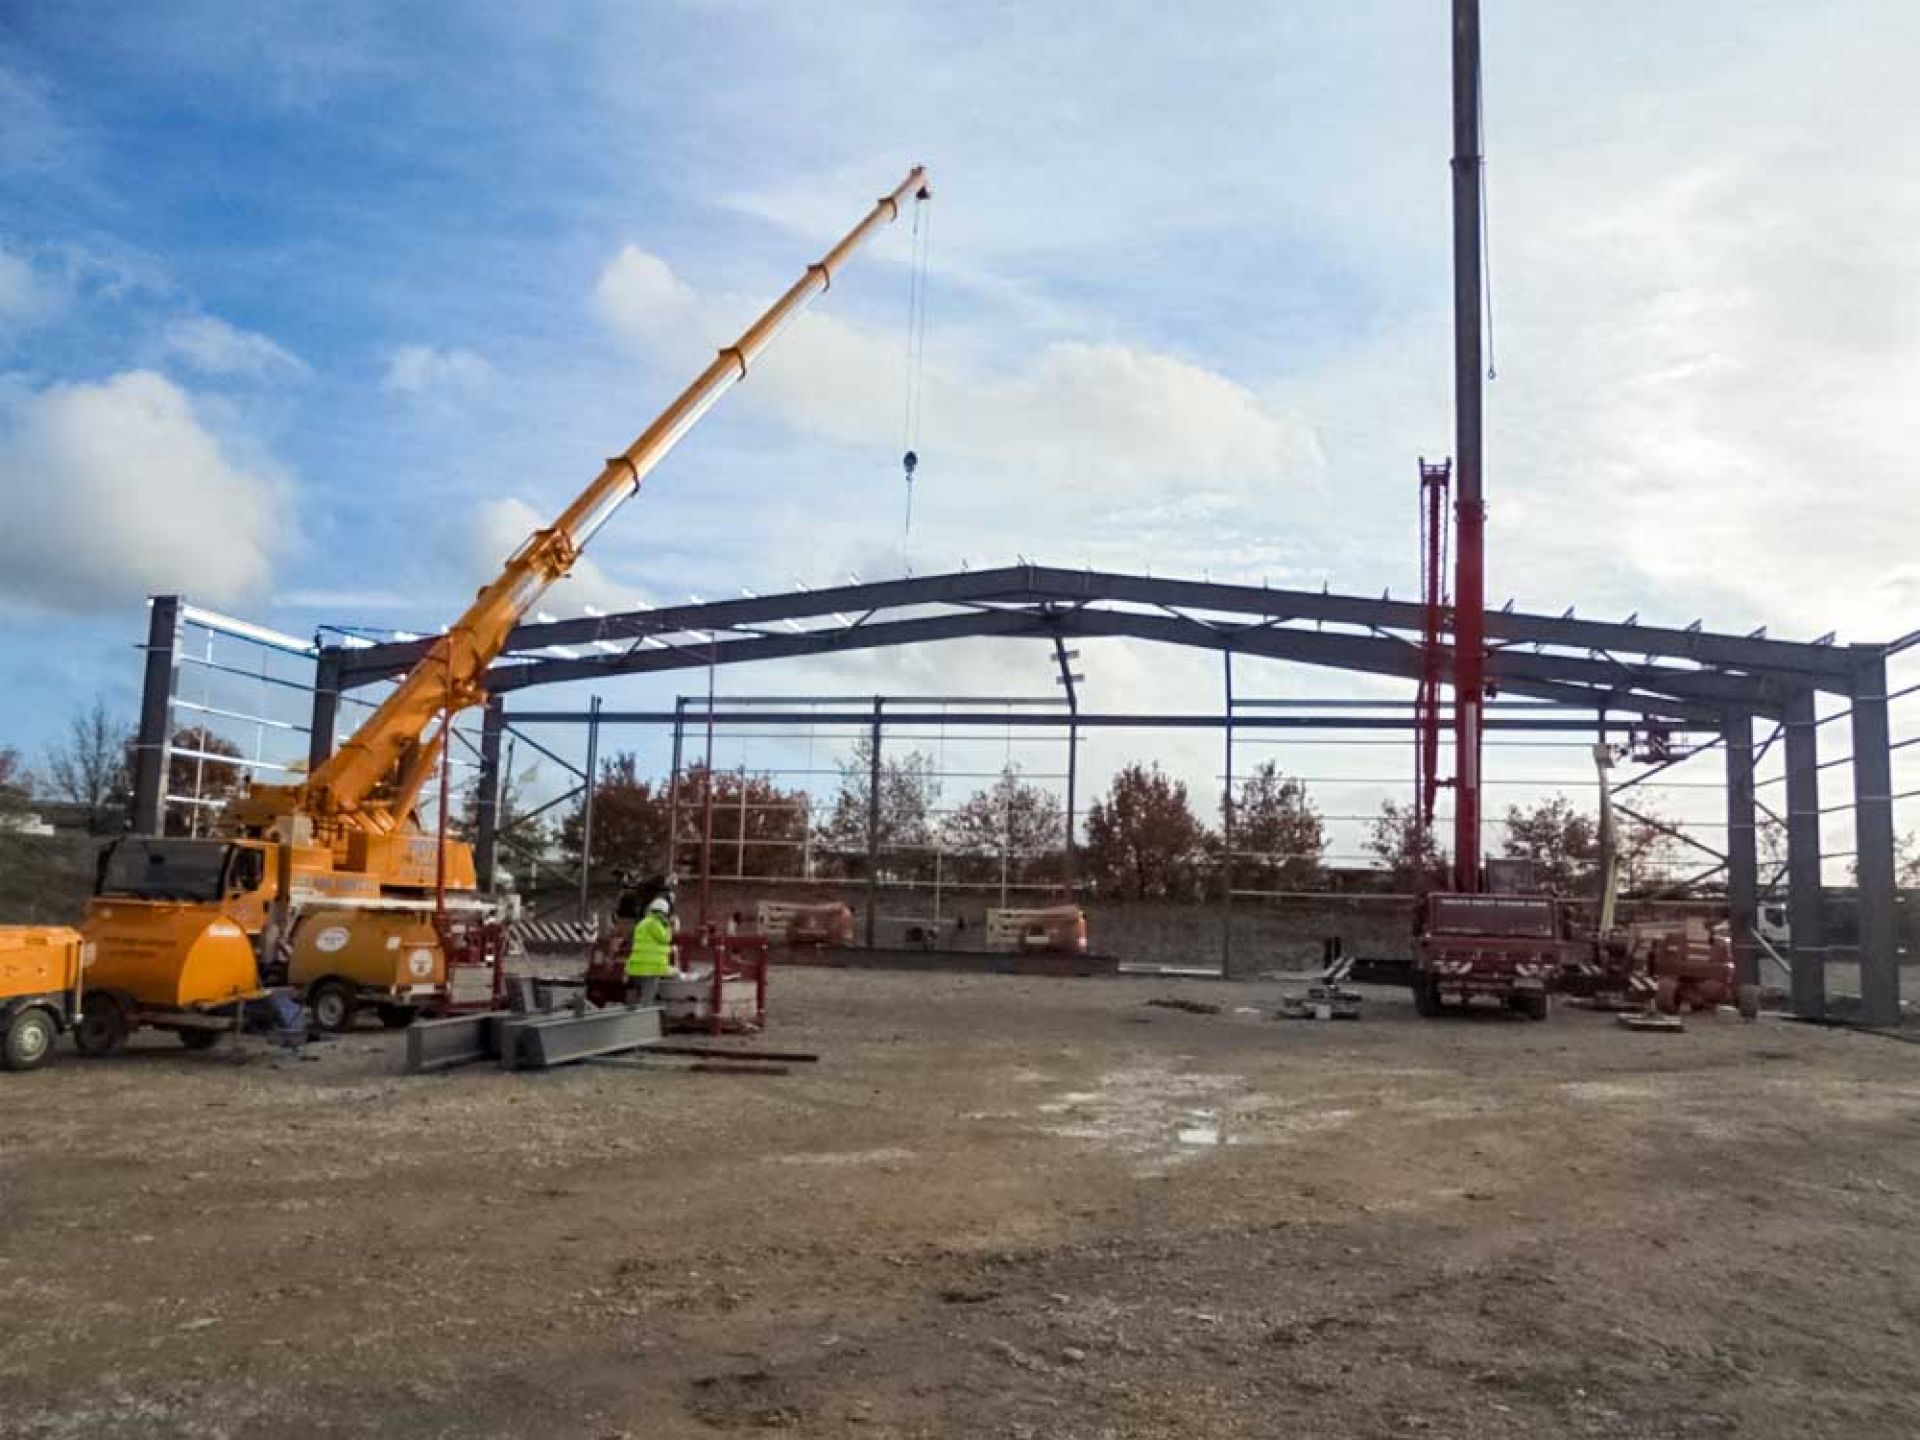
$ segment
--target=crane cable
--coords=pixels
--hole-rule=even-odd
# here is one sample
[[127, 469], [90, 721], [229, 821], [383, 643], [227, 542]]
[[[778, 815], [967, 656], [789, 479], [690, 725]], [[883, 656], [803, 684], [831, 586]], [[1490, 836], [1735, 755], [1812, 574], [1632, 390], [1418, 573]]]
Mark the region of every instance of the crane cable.
[[903, 544], [911, 537], [913, 517], [913, 484], [919, 459], [916, 448], [919, 441], [922, 407], [929, 257], [931, 244], [932, 214], [927, 190], [917, 195], [913, 214], [912, 245], [904, 372], [904, 411], [902, 441], [906, 502]]

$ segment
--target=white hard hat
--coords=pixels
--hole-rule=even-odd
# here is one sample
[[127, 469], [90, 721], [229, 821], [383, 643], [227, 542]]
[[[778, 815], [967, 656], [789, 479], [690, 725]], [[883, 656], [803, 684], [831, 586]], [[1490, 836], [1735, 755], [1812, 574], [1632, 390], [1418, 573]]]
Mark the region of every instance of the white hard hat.
[[647, 912], [665, 914], [670, 912], [671, 908], [670, 901], [662, 895], [650, 901], [647, 907]]

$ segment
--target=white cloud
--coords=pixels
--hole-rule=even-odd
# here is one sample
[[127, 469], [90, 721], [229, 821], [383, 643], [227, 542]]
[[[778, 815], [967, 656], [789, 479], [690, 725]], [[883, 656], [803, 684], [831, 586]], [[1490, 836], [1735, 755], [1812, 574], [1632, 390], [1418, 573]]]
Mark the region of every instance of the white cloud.
[[657, 334], [667, 326], [683, 326], [698, 319], [696, 293], [674, 273], [666, 261], [629, 243], [605, 267], [596, 286], [596, 304], [603, 319], [619, 333], [636, 338]]
[[406, 345], [395, 350], [390, 357], [383, 381], [383, 389], [418, 399], [450, 401], [469, 396], [484, 386], [493, 374], [492, 366], [482, 355], [465, 348], [439, 349], [423, 345]]
[[309, 365], [265, 334], [238, 328], [212, 315], [179, 318], [167, 326], [163, 336], [164, 350], [206, 374], [255, 379], [294, 379], [310, 374]]
[[[1108, 340], [1056, 339], [1011, 364], [971, 354], [963, 334], [950, 344], [930, 345], [919, 383], [923, 433], [939, 437], [939, 462], [991, 500], [996, 486], [1032, 505], [1048, 492], [1080, 502], [1089, 492], [1140, 497], [1195, 483], [1234, 490], [1283, 479], [1310, 481], [1320, 462], [1311, 436], [1241, 383], [1193, 361], [1150, 347]], [[817, 309], [801, 317], [753, 366], [737, 403], [788, 426], [846, 446], [886, 443], [902, 431], [907, 379], [903, 338]], [[734, 296], [705, 297], [692, 290], [660, 259], [629, 245], [604, 268], [595, 293], [596, 310], [613, 331], [651, 355], [684, 365], [705, 352], [706, 341], [735, 332], [757, 313], [757, 305]]]
[[0, 335], [27, 329], [38, 323], [57, 306], [57, 292], [38, 275], [29, 261], [0, 248]]
[[268, 589], [273, 559], [285, 532], [286, 485], [265, 462], [241, 462], [202, 424], [188, 395], [162, 375], [132, 370], [100, 384], [61, 385], [32, 395], [20, 406], [11, 435], [0, 446], [0, 482], [8, 495], [9, 524], [0, 531], [0, 597], [36, 608], [81, 612], [127, 605], [154, 591], [180, 591], [213, 604], [232, 604], [259, 597]]

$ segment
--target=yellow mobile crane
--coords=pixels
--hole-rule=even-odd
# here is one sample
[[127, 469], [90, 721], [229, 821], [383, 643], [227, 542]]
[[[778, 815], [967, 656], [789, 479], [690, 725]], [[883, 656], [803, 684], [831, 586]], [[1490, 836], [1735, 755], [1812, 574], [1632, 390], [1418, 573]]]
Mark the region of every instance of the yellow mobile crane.
[[191, 1048], [212, 1044], [223, 1024], [211, 1012], [263, 993], [261, 971], [284, 963], [323, 1026], [343, 1029], [362, 1002], [373, 1001], [389, 1023], [405, 1023], [419, 1006], [446, 1002], [449, 961], [498, 961], [468, 846], [424, 832], [416, 815], [420, 790], [440, 767], [452, 720], [461, 710], [485, 702], [485, 674], [519, 621], [658, 464], [814, 297], [828, 288], [842, 263], [875, 231], [897, 218], [903, 201], [928, 197], [926, 173], [917, 166], [692, 382], [625, 451], [615, 456], [553, 524], [531, 535], [455, 623], [335, 754], [296, 784], [253, 785], [227, 808], [224, 840], [127, 836], [103, 852], [83, 931], [93, 953], [76, 1039], [85, 1053], [111, 1052], [141, 1023], [176, 1030]]

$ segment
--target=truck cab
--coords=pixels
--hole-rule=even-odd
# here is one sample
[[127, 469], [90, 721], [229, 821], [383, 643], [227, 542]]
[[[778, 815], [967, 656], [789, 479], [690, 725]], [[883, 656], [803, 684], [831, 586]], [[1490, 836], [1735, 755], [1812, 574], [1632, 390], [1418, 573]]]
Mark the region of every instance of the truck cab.
[[109, 844], [98, 856], [90, 915], [102, 909], [185, 904], [214, 907], [252, 936], [264, 927], [276, 887], [267, 841], [126, 836]]
[[1541, 1021], [1549, 1011], [1549, 988], [1561, 967], [1565, 950], [1558, 903], [1552, 896], [1441, 892], [1428, 895], [1421, 909], [1414, 947], [1413, 987], [1417, 1009], [1422, 1016], [1437, 1016], [1448, 999], [1464, 1005], [1485, 997]]

